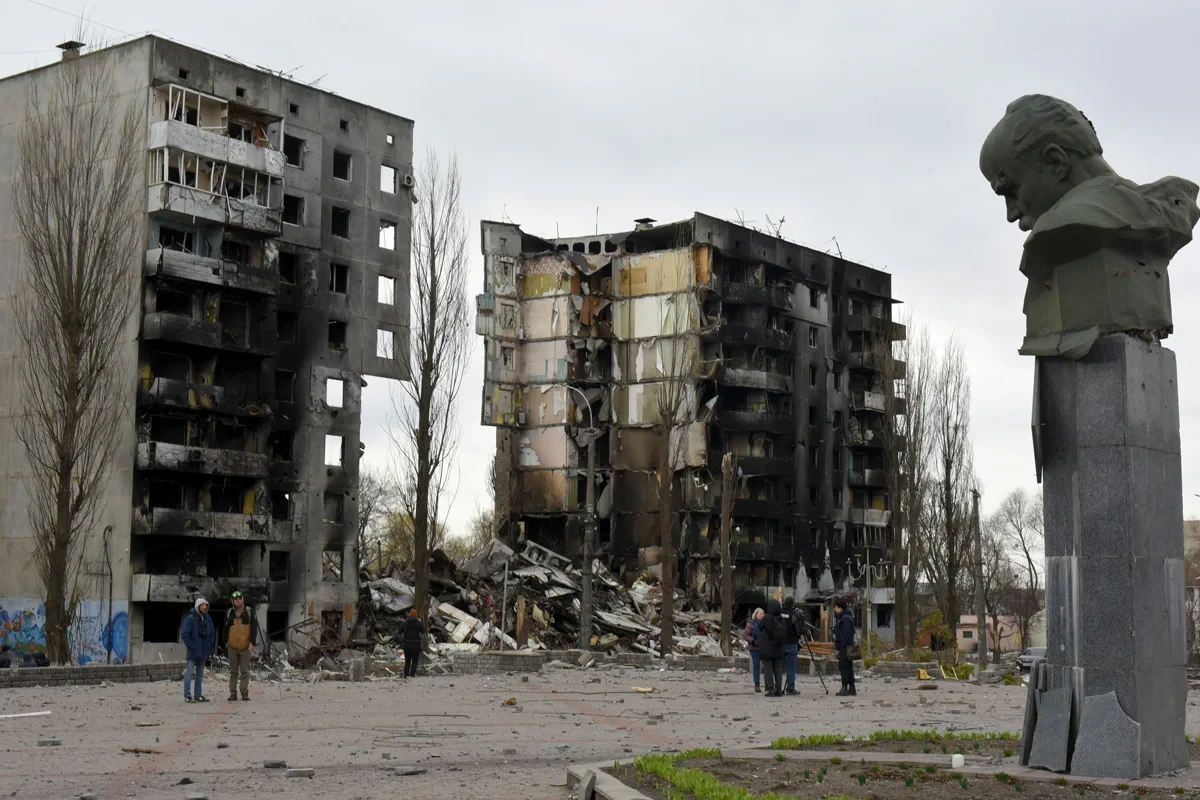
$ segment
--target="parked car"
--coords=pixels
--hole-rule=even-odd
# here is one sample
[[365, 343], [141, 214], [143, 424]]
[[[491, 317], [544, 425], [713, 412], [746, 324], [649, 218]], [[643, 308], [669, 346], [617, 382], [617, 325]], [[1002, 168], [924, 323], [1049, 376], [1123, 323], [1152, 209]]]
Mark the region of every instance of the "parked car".
[[1036, 661], [1046, 658], [1046, 647], [1031, 647], [1022, 652], [1018, 657], [1017, 661], [1019, 668], [1023, 672], [1029, 672]]

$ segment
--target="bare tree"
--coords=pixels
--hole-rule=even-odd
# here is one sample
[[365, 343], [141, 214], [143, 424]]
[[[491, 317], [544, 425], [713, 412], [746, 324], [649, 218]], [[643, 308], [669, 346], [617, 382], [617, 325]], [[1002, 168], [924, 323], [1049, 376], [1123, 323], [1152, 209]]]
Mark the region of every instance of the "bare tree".
[[[389, 516], [398, 503], [398, 492], [395, 483], [386, 471], [361, 466], [359, 473], [357, 494], [358, 502], [358, 525], [357, 532], [358, 550], [360, 565], [373, 563], [372, 556], [380, 552], [387, 528]], [[381, 568], [384, 564], [378, 563], [374, 567]]]
[[413, 564], [416, 573], [415, 607], [426, 609], [429, 587], [429, 556], [451, 495], [452, 464], [459, 437], [456, 402], [469, 359], [471, 310], [467, 298], [467, 224], [460, 197], [461, 181], [455, 156], [444, 168], [434, 151], [429, 150], [417, 177], [423, 196], [414, 209], [411, 280], [412, 286], [410, 336], [407, 357], [411, 375], [392, 392], [393, 418], [387, 432], [395, 447], [401, 504], [412, 522]]
[[16, 435], [24, 448], [32, 472], [27, 514], [34, 540], [32, 560], [45, 591], [47, 651], [56, 664], [70, 661], [68, 635], [80, 598], [80, 565], [98, 522], [120, 432], [127, 429], [124, 406], [129, 390], [119, 362], [138, 293], [139, 275], [135, 258], [142, 232], [138, 217], [144, 210], [144, 193], [138, 193], [143, 165], [136, 103], [121, 114], [109, 55], [97, 53], [60, 64], [48, 88], [35, 79], [29, 91], [12, 198], [26, 263], [13, 308], [22, 351], [18, 369], [25, 413], [15, 420]]
[[1043, 590], [1044, 552], [1043, 512], [1041, 492], [1031, 495], [1018, 488], [1009, 494], [989, 520], [1006, 548], [1012, 551], [1019, 577], [1018, 585], [1013, 588], [1013, 601], [1011, 611], [1017, 618], [1023, 643], [1028, 637], [1030, 620], [1041, 610]]

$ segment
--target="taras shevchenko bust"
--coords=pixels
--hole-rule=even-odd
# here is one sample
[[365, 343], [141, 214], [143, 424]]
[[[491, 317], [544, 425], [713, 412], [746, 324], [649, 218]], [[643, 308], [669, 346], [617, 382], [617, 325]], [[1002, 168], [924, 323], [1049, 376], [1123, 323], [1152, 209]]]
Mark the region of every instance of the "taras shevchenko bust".
[[1024, 304], [1028, 327], [1020, 352], [1026, 355], [1077, 358], [1085, 356], [1098, 336], [1111, 333], [1130, 333], [1155, 343], [1173, 331], [1167, 267], [1172, 256], [1189, 241], [1200, 213], [1196, 203], [1198, 185], [1176, 176], [1141, 186], [1118, 176], [1104, 159], [1102, 146], [1090, 120], [1069, 103], [1044, 95], [1027, 95], [1011, 103], [984, 143], [980, 156], [980, 168], [996, 193], [1005, 199], [1008, 220], [1028, 232], [1020, 269], [1028, 281]]

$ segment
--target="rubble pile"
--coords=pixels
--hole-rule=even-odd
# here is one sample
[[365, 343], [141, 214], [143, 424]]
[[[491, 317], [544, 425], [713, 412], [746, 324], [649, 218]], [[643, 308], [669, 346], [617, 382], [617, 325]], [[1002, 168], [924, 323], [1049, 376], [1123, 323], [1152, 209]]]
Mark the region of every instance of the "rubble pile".
[[[578, 645], [582, 571], [563, 556], [529, 541], [519, 553], [495, 539], [459, 567], [437, 552], [432, 560], [429, 624], [433, 652], [441, 657], [490, 649], [517, 650], [568, 650]], [[593, 650], [612, 653], [631, 652], [659, 655], [661, 588], [652, 576], [626, 587], [598, 562], [593, 562]], [[408, 571], [361, 581], [360, 638], [355, 644], [372, 646], [379, 657], [399, 650], [405, 617], [415, 601], [414, 575]], [[719, 655], [719, 614], [688, 611], [683, 594], [676, 593], [674, 652], [685, 654]], [[737, 631], [732, 637], [735, 648], [745, 649]]]

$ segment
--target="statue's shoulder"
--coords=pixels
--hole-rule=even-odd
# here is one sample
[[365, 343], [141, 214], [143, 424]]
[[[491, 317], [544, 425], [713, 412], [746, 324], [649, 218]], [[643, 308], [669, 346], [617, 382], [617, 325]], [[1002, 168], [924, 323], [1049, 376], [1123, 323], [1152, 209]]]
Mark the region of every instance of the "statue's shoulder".
[[1048, 211], [1040, 217], [1026, 241], [1026, 251], [1034, 251], [1049, 248], [1062, 254], [1064, 250], [1090, 250], [1102, 247], [1120, 247], [1149, 248], [1168, 259], [1191, 240], [1193, 228], [1200, 219], [1200, 209], [1196, 201], [1200, 188], [1192, 181], [1170, 175], [1145, 186], [1113, 175], [1094, 178], [1082, 183], [1066, 194]]

